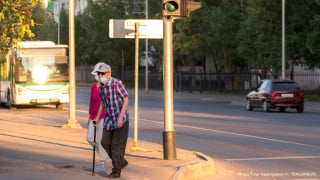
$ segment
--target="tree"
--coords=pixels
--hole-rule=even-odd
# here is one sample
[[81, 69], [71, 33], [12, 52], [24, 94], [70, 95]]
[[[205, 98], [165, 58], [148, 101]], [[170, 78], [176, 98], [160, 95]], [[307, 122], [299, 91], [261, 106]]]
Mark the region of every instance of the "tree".
[[241, 60], [237, 55], [234, 50], [237, 46], [235, 39], [239, 26], [241, 1], [233, 0], [235, 1], [224, 1], [205, 1], [202, 8], [194, 12], [188, 17], [178, 21], [175, 24], [176, 30], [174, 34], [174, 48], [175, 54], [182, 56], [183, 54], [182, 60], [183, 64], [192, 67], [201, 64], [205, 67], [203, 60], [207, 55], [213, 57], [213, 62], [215, 65], [217, 71], [233, 72], [238, 71], [242, 71], [244, 65]]
[[52, 41], [57, 42], [57, 25], [54, 20], [53, 16], [53, 12], [48, 11], [42, 8], [40, 3], [34, 8], [32, 16], [34, 22], [34, 26], [32, 27], [31, 28], [32, 33], [33, 32], [35, 36], [30, 38], [30, 39], [35, 40]]
[[288, 51], [288, 60], [291, 60], [293, 64], [303, 64], [311, 68], [316, 67], [320, 67], [320, 61], [319, 63], [320, 55], [320, 47], [319, 43], [320, 37], [320, 1], [316, 0], [304, 1], [294, 0], [286, 4], [287, 16], [286, 25], [287, 43], [286, 43]]
[[245, 12], [242, 17], [243, 19], [241, 22], [240, 29], [237, 36], [237, 40], [239, 43], [237, 50], [238, 54], [252, 67], [249, 68], [255, 68], [264, 70], [264, 74], [265, 73], [270, 70], [274, 75], [278, 75], [281, 68], [281, 5], [281, 1], [276, 1], [262, 0], [258, 1], [252, 0], [248, 0], [245, 8]]
[[[109, 19], [138, 19], [145, 18], [145, 14], [138, 14], [133, 12], [133, 0], [125, 1], [104, 0], [96, 1], [89, 0], [88, 5], [84, 12], [76, 17], [76, 25], [75, 29], [76, 43], [76, 65], [94, 64], [100, 61], [108, 62], [113, 68], [113, 73], [118, 73], [121, 71], [121, 67], [125, 65], [126, 69], [133, 69], [134, 61], [134, 40], [126, 39], [112, 39], [108, 37], [109, 27]], [[161, 4], [162, 0], [149, 1], [149, 19], [161, 16]], [[149, 41], [157, 47], [160, 42]], [[140, 44], [145, 43], [141, 39]], [[122, 59], [126, 62], [122, 65]], [[140, 46], [142, 51], [144, 50], [142, 46]], [[160, 52], [158, 48], [156, 52]]]
[[[281, 6], [282, 8], [281, 1], [273, 1], [263, 0], [259, 1], [251, 0], [246, 0], [244, 6], [244, 12], [242, 15], [241, 25], [237, 35], [237, 39], [238, 43], [237, 52], [249, 65], [249, 69], [258, 69], [263, 70], [263, 77], [269, 70], [276, 77], [280, 74], [281, 64]], [[319, 43], [320, 35], [319, 31], [320, 15], [320, 1], [318, 0], [303, 1], [299, 0], [292, 0], [286, 4], [286, 12], [285, 21], [286, 27], [285, 31], [286, 39], [286, 62], [289, 62], [293, 65], [301, 64], [311, 67], [320, 67], [320, 48]]]
[[[121, 62], [123, 51], [126, 54], [132, 54], [131, 58], [134, 57], [134, 45], [130, 41], [122, 39], [111, 39], [108, 37], [109, 19], [113, 18], [116, 19], [121, 19], [126, 18], [126, 12], [129, 12], [127, 4], [121, 1], [103, 0], [98, 2], [88, 1], [88, 5], [84, 13], [77, 18], [78, 23], [76, 27], [77, 46], [76, 53], [77, 60], [76, 64], [94, 64], [100, 61], [108, 63], [113, 67], [113, 72], [115, 73], [120, 72], [121, 66]], [[131, 60], [126, 62], [128, 65], [132, 64]]]
[[233, 0], [235, 1], [220, 1], [216, 6], [208, 7], [204, 12], [203, 25], [206, 30], [204, 31], [205, 35], [205, 39], [207, 50], [207, 54], [213, 57], [213, 60], [217, 71], [230, 72], [242, 71], [244, 65], [242, 59], [236, 54], [235, 50], [237, 46], [236, 35], [237, 35], [241, 19], [241, 1]]
[[60, 44], [69, 44], [69, 13], [63, 8], [61, 8], [59, 19], [60, 23]]
[[6, 52], [11, 46], [13, 46], [23, 38], [25, 37], [33, 37], [34, 35], [31, 30], [29, 26], [34, 26], [34, 22], [32, 16], [33, 9], [36, 5], [39, 0], [1, 0], [0, 3], [1, 4], [0, 9], [0, 51]]

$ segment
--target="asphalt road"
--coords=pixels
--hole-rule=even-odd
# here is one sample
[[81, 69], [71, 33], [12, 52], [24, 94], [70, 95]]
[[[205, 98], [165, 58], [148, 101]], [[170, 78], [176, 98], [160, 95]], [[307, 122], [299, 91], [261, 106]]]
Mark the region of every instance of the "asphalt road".
[[[262, 109], [256, 109], [252, 112], [246, 111], [245, 106], [240, 103], [231, 103], [235, 101], [241, 101], [241, 98], [237, 97], [226, 98], [217, 96], [207, 96], [183, 93], [176, 95], [175, 102], [175, 128], [177, 136], [176, 142], [177, 147], [195, 151], [199, 151], [213, 158], [216, 164], [217, 170], [217, 179], [245, 179], [252, 178], [267, 179], [271, 178], [290, 179], [320, 179], [320, 122], [319, 118], [320, 112], [307, 110], [303, 113], [298, 113], [294, 110], [288, 110], [283, 113], [275, 111], [267, 113], [263, 112]], [[164, 125], [163, 120], [163, 101], [162, 94], [158, 92], [152, 92], [148, 95], [143, 95], [144, 92], [140, 92], [139, 101], [139, 124], [138, 139], [149, 141], [162, 144], [162, 133]], [[13, 111], [16, 115], [27, 116], [35, 116], [39, 119], [43, 119], [33, 123], [44, 124], [57, 127], [67, 122], [69, 116], [67, 107], [62, 110], [57, 110], [51, 107], [31, 108], [20, 108], [10, 111], [1, 108], [1, 119], [10, 118]], [[77, 119], [81, 125], [85, 127], [88, 116], [89, 87], [77, 87]], [[133, 111], [134, 113], [133, 95], [131, 95], [130, 100], [129, 111], [133, 122]], [[133, 137], [133, 124], [131, 123], [130, 136]], [[130, 94], [134, 94], [131, 90]]]
[[[273, 178], [278, 177], [282, 179], [305, 178], [320, 178], [320, 122], [319, 117], [320, 113], [315, 111], [307, 111], [304, 113], [298, 113], [293, 109], [289, 109], [284, 113], [274, 111], [267, 113], [263, 112], [262, 109], [256, 109], [252, 112], [246, 111], [244, 105], [231, 103], [235, 100], [213, 97], [203, 97], [201, 96], [193, 98], [186, 94], [179, 94], [175, 101], [175, 128], [177, 135], [177, 147], [202, 152], [210, 156], [215, 160], [218, 170], [218, 177], [222, 179], [245, 179], [249, 177], [267, 178]], [[163, 105], [161, 97], [141, 97], [139, 100], [139, 138], [150, 141], [162, 143], [161, 133], [163, 130]], [[236, 102], [238, 97], [234, 97]]]

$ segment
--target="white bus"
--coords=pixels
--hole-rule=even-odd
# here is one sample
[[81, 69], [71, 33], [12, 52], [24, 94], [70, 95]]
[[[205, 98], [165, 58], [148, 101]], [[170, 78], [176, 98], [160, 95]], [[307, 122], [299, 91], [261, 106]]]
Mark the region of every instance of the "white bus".
[[14, 106], [25, 105], [44, 105], [51, 104], [56, 105], [56, 108], [62, 109], [64, 103], [69, 103], [69, 65], [66, 53], [68, 46], [66, 45], [55, 45], [55, 43], [50, 41], [25, 41], [18, 43], [17, 47], [10, 49], [8, 54], [2, 55], [0, 53], [0, 100], [1, 104], [6, 104], [9, 109]]

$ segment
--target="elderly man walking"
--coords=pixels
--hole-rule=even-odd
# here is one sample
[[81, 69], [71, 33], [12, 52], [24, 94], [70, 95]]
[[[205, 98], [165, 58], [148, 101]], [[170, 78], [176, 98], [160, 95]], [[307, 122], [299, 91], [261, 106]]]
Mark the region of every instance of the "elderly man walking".
[[[112, 164], [113, 166], [111, 174], [109, 174], [109, 178], [119, 178], [121, 175], [121, 169], [128, 165], [128, 161], [124, 158], [128, 135], [129, 127], [129, 114], [127, 110], [128, 104], [128, 93], [123, 84], [122, 81], [111, 76], [111, 67], [106, 64], [102, 64], [97, 70], [97, 74], [99, 75], [100, 85], [100, 96], [102, 100], [99, 109], [97, 117], [99, 117], [102, 112], [104, 108], [106, 109], [104, 121], [104, 128], [101, 143], [104, 148], [109, 156], [112, 160]], [[99, 123], [99, 118], [95, 118], [96, 123]]]

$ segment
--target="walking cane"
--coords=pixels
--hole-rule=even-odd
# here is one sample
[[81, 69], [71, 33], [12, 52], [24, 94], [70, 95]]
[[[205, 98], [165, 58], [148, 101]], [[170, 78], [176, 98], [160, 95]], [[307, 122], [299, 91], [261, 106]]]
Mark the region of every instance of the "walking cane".
[[95, 154], [96, 140], [96, 125], [95, 121], [93, 121], [94, 127], [94, 135], [93, 150], [93, 161], [92, 172], [92, 176], [95, 176]]

